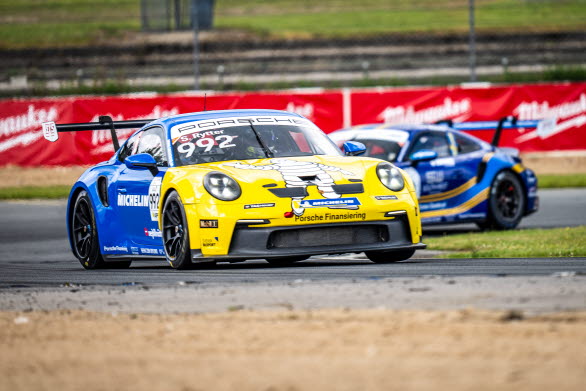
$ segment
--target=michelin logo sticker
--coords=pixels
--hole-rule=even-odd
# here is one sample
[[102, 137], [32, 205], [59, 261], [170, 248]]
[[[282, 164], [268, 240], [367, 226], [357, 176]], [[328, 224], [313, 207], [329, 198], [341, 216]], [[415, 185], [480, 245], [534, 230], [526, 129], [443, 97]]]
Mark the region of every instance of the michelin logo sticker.
[[158, 210], [160, 198], [160, 192], [162, 180], [161, 176], [154, 178], [151, 182], [149, 188], [148, 195], [136, 194], [118, 194], [117, 200], [118, 206], [131, 207], [148, 207], [149, 209], [151, 220], [157, 222], [158, 220]]
[[[272, 158], [269, 165], [254, 165], [237, 162], [231, 163], [227, 163], [224, 165], [246, 170], [277, 170], [282, 176], [287, 188], [301, 188], [305, 189], [311, 185], [317, 186], [319, 192], [325, 199], [339, 201], [328, 203], [323, 200], [304, 200], [304, 197], [291, 197], [292, 212], [297, 216], [302, 216], [306, 207], [320, 207], [353, 209], [357, 209], [360, 204], [356, 198], [342, 198], [331, 186], [336, 184], [328, 172], [339, 172], [345, 175], [354, 175], [352, 172], [346, 171], [340, 168], [313, 162], [299, 161], [281, 158]], [[323, 205], [317, 205], [317, 202], [323, 202]]]

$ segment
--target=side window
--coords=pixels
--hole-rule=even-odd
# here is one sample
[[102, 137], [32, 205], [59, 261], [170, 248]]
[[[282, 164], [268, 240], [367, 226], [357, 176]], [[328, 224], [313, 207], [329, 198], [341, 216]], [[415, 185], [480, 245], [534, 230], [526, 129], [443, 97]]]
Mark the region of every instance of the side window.
[[146, 130], [142, 132], [140, 138], [136, 152], [136, 154], [147, 153], [153, 156], [159, 166], [167, 166], [168, 163], [163, 144], [162, 130], [158, 127], [154, 127]]
[[453, 133], [458, 150], [458, 154], [464, 154], [473, 152], [481, 149], [481, 147], [478, 143], [471, 139], [467, 137], [457, 133]]
[[140, 133], [137, 133], [132, 136], [129, 139], [124, 145], [121, 150], [119, 154], [119, 160], [123, 162], [126, 158], [127, 157], [133, 155], [136, 148], [136, 145], [140, 135]]
[[431, 133], [425, 133], [419, 136], [415, 142], [410, 152], [410, 154], [423, 150], [430, 150], [434, 151], [438, 154], [438, 158], [446, 157], [451, 156], [448, 141], [444, 133]]

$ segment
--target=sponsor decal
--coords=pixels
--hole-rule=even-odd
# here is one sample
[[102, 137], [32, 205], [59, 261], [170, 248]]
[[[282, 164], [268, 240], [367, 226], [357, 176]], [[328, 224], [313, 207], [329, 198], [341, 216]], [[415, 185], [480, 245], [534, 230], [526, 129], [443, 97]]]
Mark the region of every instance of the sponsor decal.
[[218, 228], [218, 220], [200, 220], [200, 228]]
[[421, 203], [420, 206], [421, 211], [425, 211], [439, 209], [443, 209], [447, 207], [447, 203], [445, 202], [432, 202], [428, 203]]
[[132, 254], [138, 255], [139, 253], [139, 248], [137, 247], [131, 247], [131, 250]]
[[259, 208], [274, 207], [275, 205], [275, 203], [262, 203], [260, 204], [254, 204], [244, 205], [244, 209], [252, 209]]
[[123, 252], [127, 253], [128, 251], [129, 250], [125, 247], [119, 246], [104, 246], [103, 249], [103, 251], [110, 251]]
[[118, 194], [118, 198], [117, 201], [119, 206], [132, 207], [145, 207], [149, 206], [149, 195], [142, 195], [122, 194]]
[[465, 213], [460, 215], [457, 217], [461, 219], [465, 219], [472, 218], [470, 219], [477, 218], [482, 218], [486, 217], [486, 214], [484, 213]]
[[304, 208], [337, 207], [343, 207], [341, 208], [349, 207], [356, 207], [362, 204], [360, 202], [357, 198], [354, 197], [350, 198], [326, 199], [305, 200], [298, 201], [299, 207]]
[[145, 227], [144, 230], [145, 236], [148, 236], [154, 239], [155, 238], [162, 238], [162, 233], [159, 229], [153, 228], [149, 230], [149, 229]]
[[430, 165], [434, 167], [455, 167], [456, 163], [455, 164], [455, 159], [450, 157], [445, 157], [447, 158], [440, 158], [430, 161]]
[[209, 130], [234, 126], [239, 126], [251, 124], [258, 124], [289, 125], [294, 124], [298, 125], [316, 127], [313, 123], [303, 118], [284, 116], [276, 116], [274, 117], [269, 116], [265, 117], [240, 117], [216, 119], [190, 122], [179, 126], [174, 126], [171, 130], [171, 138], [174, 143], [176, 139], [189, 130], [195, 132], [199, 132], [203, 130], [209, 131]]
[[398, 198], [396, 196], [392, 195], [388, 195], [384, 196], [375, 196], [375, 199], [380, 200], [397, 200]]
[[428, 171], [426, 172], [425, 173], [425, 178], [426, 182], [430, 184], [435, 183], [440, 183], [444, 182], [444, 171]]
[[[274, 170], [279, 172], [282, 176], [287, 188], [298, 188], [305, 189], [309, 186], [317, 186], [318, 192], [325, 198], [321, 200], [304, 200], [304, 196], [298, 197], [291, 197], [291, 202], [292, 212], [297, 216], [303, 215], [306, 207], [324, 207], [335, 208], [358, 209], [359, 201], [355, 198], [341, 198], [342, 195], [336, 192], [333, 187], [336, 183], [328, 172], [339, 172], [344, 175], [354, 175], [353, 173], [340, 168], [313, 162], [299, 161], [282, 158], [274, 158], [269, 160], [270, 164], [264, 165], [254, 165], [237, 162], [231, 163], [225, 163], [225, 165], [245, 170]], [[317, 202], [323, 202], [320, 206]], [[329, 203], [329, 201], [338, 201], [334, 202]]]
[[155, 255], [159, 255], [159, 251], [158, 249], [146, 248], [141, 248], [140, 250], [141, 254]]
[[203, 238], [202, 241], [202, 246], [205, 247], [215, 247], [219, 239], [217, 238], [219, 237], [214, 237], [214, 239], [209, 239]]
[[332, 213], [327, 213], [320, 215], [299, 216], [295, 216], [295, 222], [327, 222], [345, 220], [354, 220], [359, 219], [363, 221], [366, 219], [366, 213], [350, 212], [345, 213], [336, 214]]
[[400, 123], [416, 124], [425, 123], [433, 123], [440, 120], [461, 116], [467, 113], [471, 110], [471, 99], [465, 99], [454, 101], [449, 98], [445, 98], [442, 104], [426, 108], [421, 110], [415, 110], [414, 106], [406, 106], [386, 107], [376, 118], [387, 123], [395, 124]]
[[157, 175], [151, 182], [149, 186], [149, 209], [152, 222], [153, 221], [158, 221], [159, 213], [160, 189], [161, 189], [162, 177]]
[[154, 178], [149, 186], [149, 195], [131, 194], [118, 194], [117, 201], [118, 206], [125, 207], [148, 207], [149, 209], [151, 220], [157, 222], [159, 215], [158, 210], [160, 198], [160, 192], [162, 177], [159, 176]]

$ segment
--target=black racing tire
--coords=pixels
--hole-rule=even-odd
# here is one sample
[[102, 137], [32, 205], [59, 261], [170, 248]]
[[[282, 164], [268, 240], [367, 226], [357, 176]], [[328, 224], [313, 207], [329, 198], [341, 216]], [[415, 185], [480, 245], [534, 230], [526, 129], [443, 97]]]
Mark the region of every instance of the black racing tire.
[[110, 262], [105, 262], [99, 247], [98, 233], [93, 208], [88, 193], [84, 190], [77, 195], [71, 214], [70, 229], [70, 233], [74, 256], [79, 260], [84, 269], [117, 268], [128, 268], [132, 261]]
[[405, 249], [407, 250], [387, 251], [369, 251], [365, 252], [366, 255], [372, 262], [381, 264], [392, 263], [403, 261], [408, 259], [412, 257], [415, 253], [415, 249]]
[[272, 258], [266, 259], [266, 261], [275, 266], [288, 266], [294, 263], [298, 262], [303, 261], [309, 258], [311, 256], [289, 256], [291, 257]]
[[172, 191], [166, 199], [163, 208], [162, 219], [163, 235], [163, 241], [166, 258], [173, 268], [178, 269], [186, 269], [192, 267], [191, 252], [189, 237], [189, 232], [187, 223], [185, 210], [180, 197], [176, 191]]
[[517, 176], [509, 171], [500, 171], [493, 181], [489, 192], [488, 209], [487, 217], [486, 221], [476, 224], [482, 229], [506, 230], [516, 228], [520, 222], [524, 214], [526, 202], [523, 186]]

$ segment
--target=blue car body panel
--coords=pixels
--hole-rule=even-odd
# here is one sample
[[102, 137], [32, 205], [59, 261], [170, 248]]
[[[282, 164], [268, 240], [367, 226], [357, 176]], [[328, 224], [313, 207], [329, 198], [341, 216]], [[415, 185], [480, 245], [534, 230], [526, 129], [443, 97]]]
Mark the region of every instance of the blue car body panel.
[[[538, 210], [537, 179], [533, 171], [524, 167], [519, 159], [510, 149], [496, 148], [486, 142], [444, 125], [401, 125], [369, 124], [341, 130], [328, 134], [339, 146], [343, 141], [352, 140], [364, 142], [368, 140], [382, 140], [386, 139], [385, 133], [391, 136], [402, 132], [406, 135], [401, 141], [402, 145], [393, 162], [397, 166], [407, 171], [415, 182], [418, 192], [422, 221], [424, 225], [453, 223], [480, 222], [487, 219], [489, 208], [488, 197], [493, 181], [499, 173], [506, 170], [514, 173], [522, 184], [526, 202], [523, 216], [530, 214]], [[431, 133], [446, 136], [450, 150], [450, 156], [415, 163], [408, 160], [412, 146], [419, 136]], [[458, 153], [455, 139], [456, 134], [473, 142], [479, 147], [471, 153]], [[370, 152], [369, 156], [385, 158]], [[529, 121], [534, 125], [537, 121]], [[485, 129], [486, 125], [478, 128]]]

